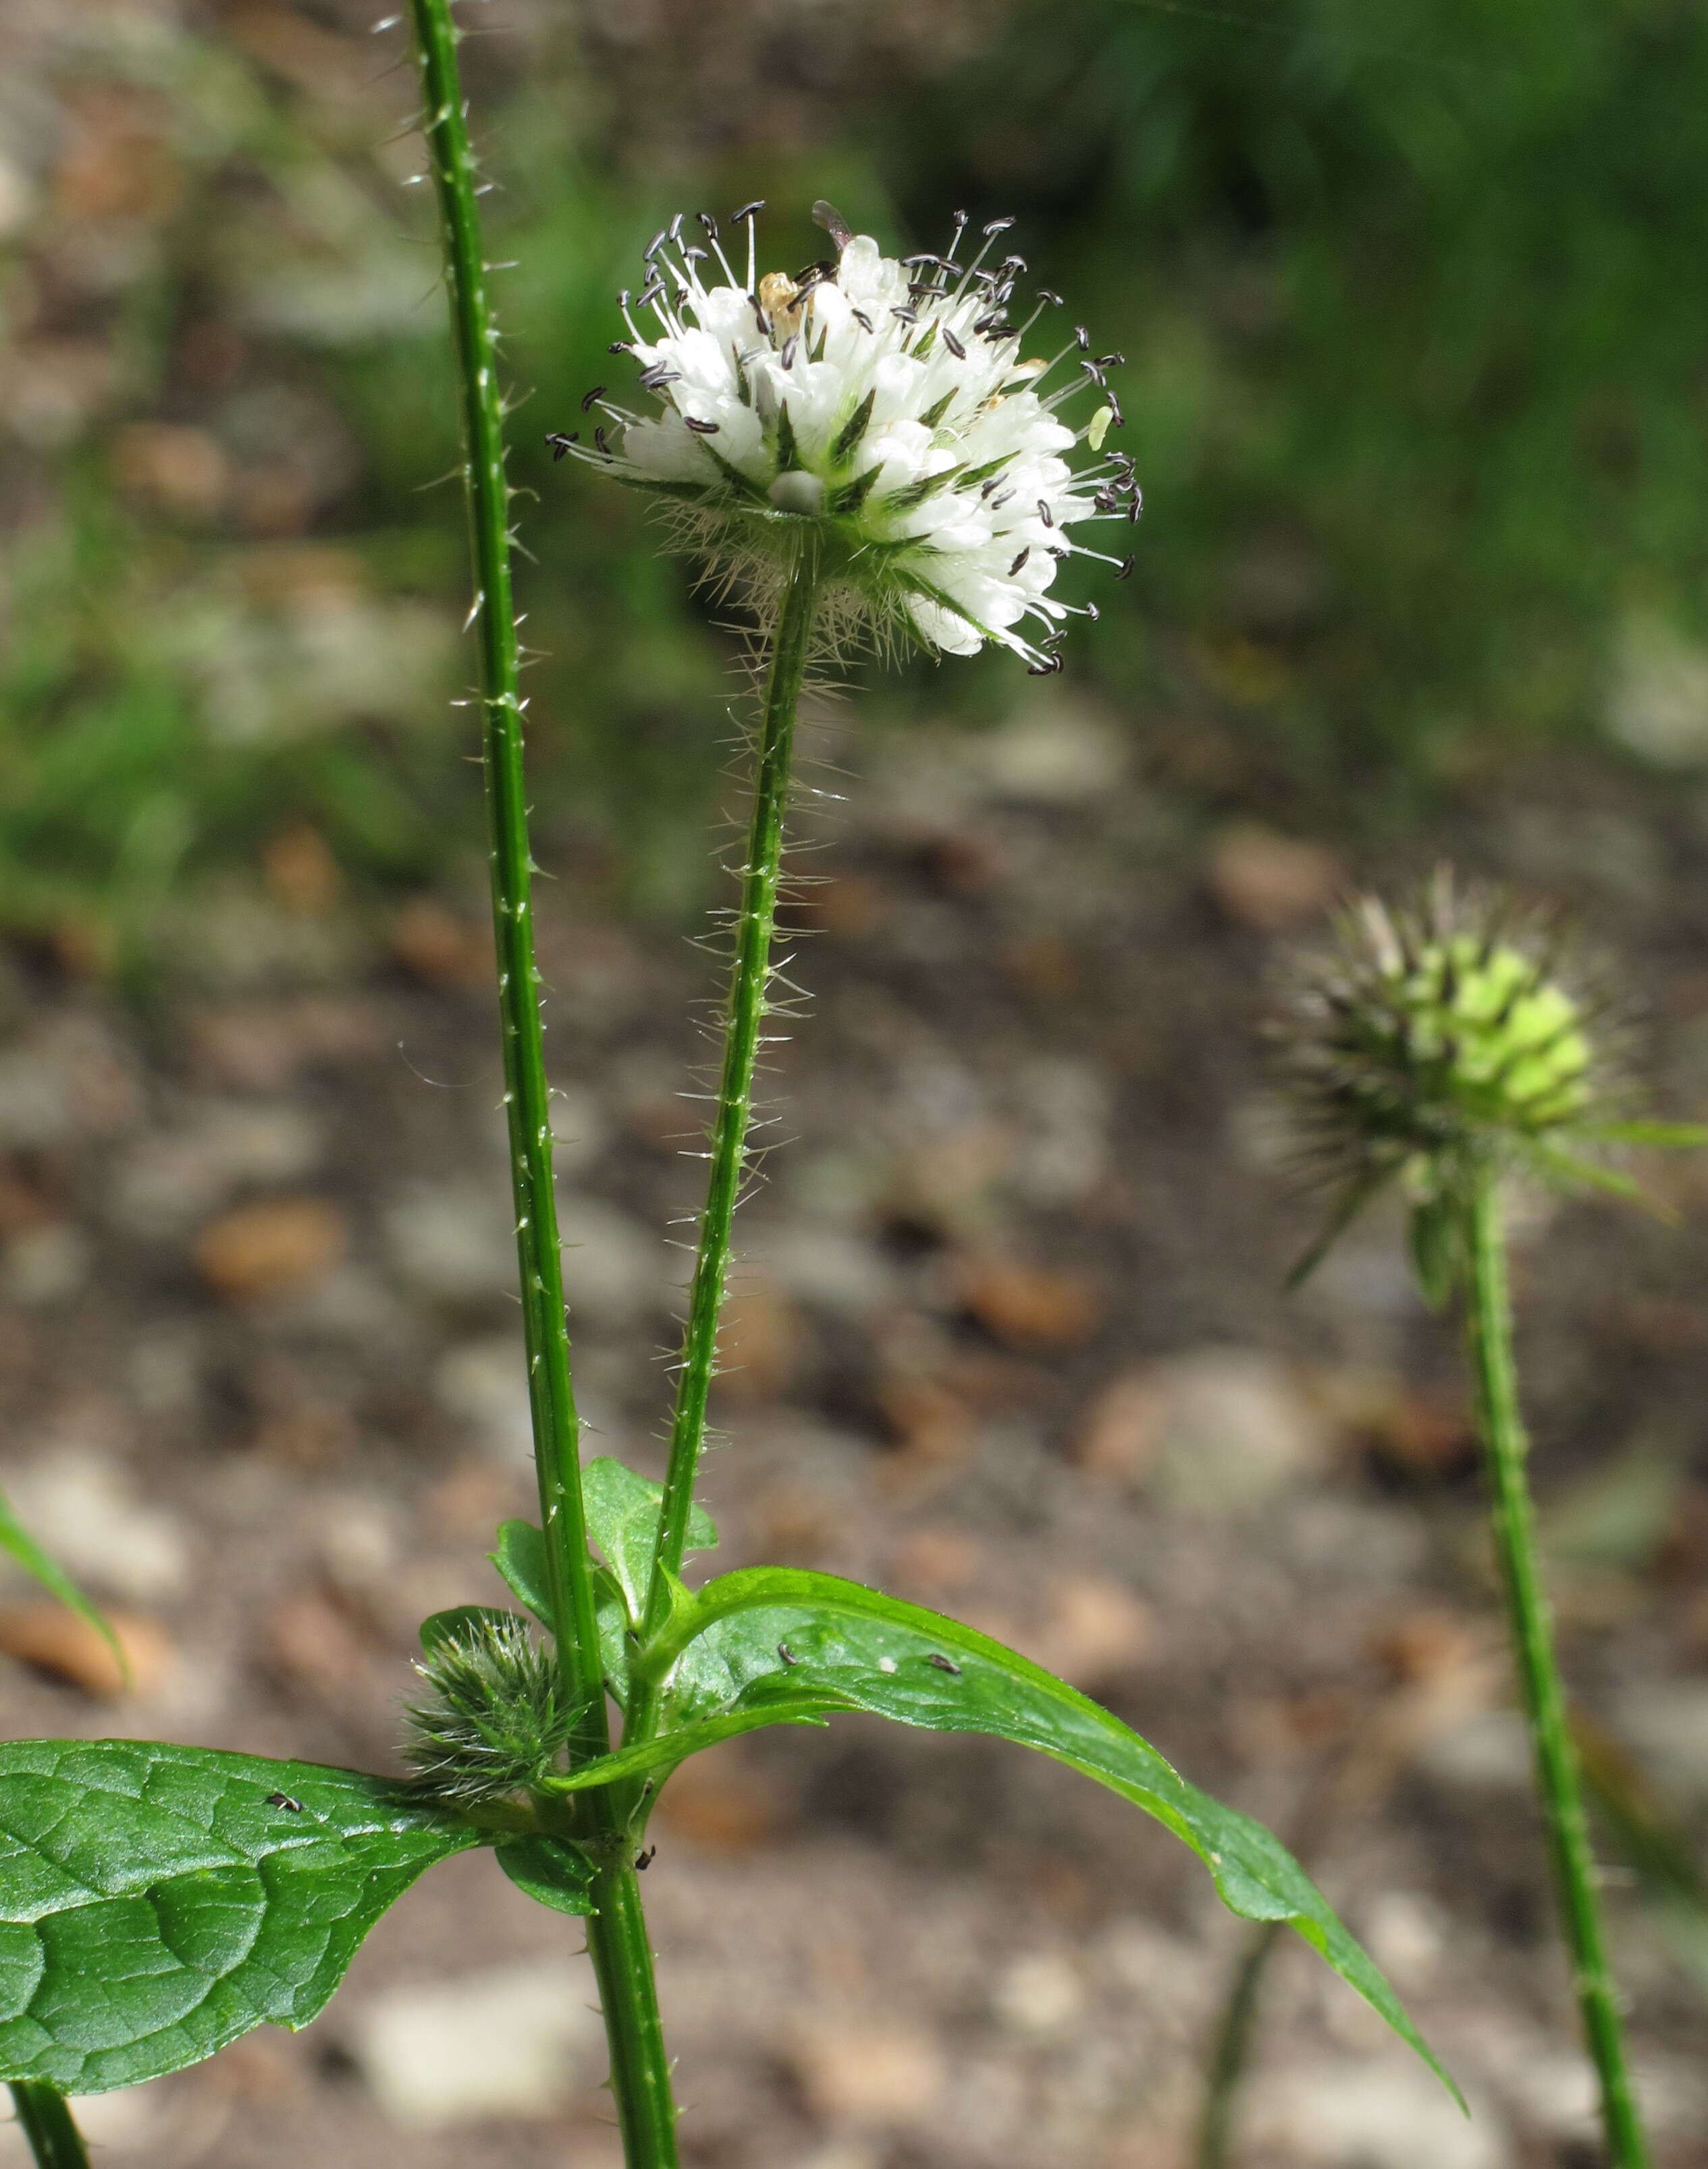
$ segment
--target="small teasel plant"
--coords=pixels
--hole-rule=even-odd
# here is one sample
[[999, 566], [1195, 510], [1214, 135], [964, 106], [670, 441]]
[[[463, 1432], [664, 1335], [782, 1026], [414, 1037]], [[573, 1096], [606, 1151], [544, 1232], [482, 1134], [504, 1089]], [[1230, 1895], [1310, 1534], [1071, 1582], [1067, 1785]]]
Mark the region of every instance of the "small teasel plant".
[[628, 2169], [676, 2169], [676, 2107], [638, 1879], [658, 1793], [686, 1758], [756, 1728], [864, 1712], [930, 1730], [985, 1733], [1040, 1751], [1130, 1800], [1197, 1853], [1236, 1915], [1291, 1926], [1439, 2072], [1391, 1989], [1285, 1849], [1262, 1827], [1205, 1796], [1116, 1718], [1021, 1655], [955, 1620], [827, 1574], [761, 1565], [688, 1584], [685, 1562], [717, 1537], [695, 1495], [737, 1198], [748, 1175], [755, 1071], [774, 989], [772, 952], [796, 711], [809, 662], [855, 638], [963, 653], [994, 642], [1040, 673], [1058, 669], [1067, 605], [1050, 591], [1082, 522], [1137, 516], [1132, 466], [1102, 449], [1121, 411], [1083, 329], [1038, 360], [1015, 298], [1026, 269], [994, 221], [969, 246], [958, 216], [946, 250], [894, 261], [819, 205], [833, 253], [795, 274], [759, 271], [757, 211], [671, 222], [645, 251], [645, 280], [619, 319], [642, 413], [594, 387], [583, 406], [602, 419], [553, 440], [659, 503], [669, 531], [754, 611], [759, 714], [709, 1163], [662, 1485], [607, 1458], [583, 1466], [561, 1271], [533, 916], [498, 330], [490, 308], [450, 0], [410, 0], [427, 147], [441, 225], [466, 443], [502, 1059], [540, 1520], [502, 1524], [490, 1558], [520, 1610], [468, 1605], [423, 1623], [420, 1692], [407, 1721], [411, 1780], [152, 1741], [27, 1741], [0, 1747], [0, 2078], [82, 2094], [181, 2070], [265, 2021], [300, 2028], [325, 2006], [368, 1928], [416, 1877], [450, 1854], [483, 1846], [528, 1895], [583, 1921], [609, 2041], [611, 2089]]
[[1301, 1281], [1375, 1195], [1397, 1184], [1407, 1201], [1410, 1255], [1422, 1292], [1433, 1308], [1462, 1302], [1468, 1362], [1486, 1463], [1490, 1519], [1574, 1990], [1599, 2084], [1607, 2147], [1614, 2169], [1646, 2169], [1649, 2157], [1629, 2070], [1619, 1994], [1610, 1969], [1580, 1775], [1540, 1575], [1514, 1353], [1503, 1201], [1514, 1182], [1641, 1197], [1632, 1176], [1607, 1157], [1620, 1147], [1695, 1147], [1708, 1142], [1708, 1130], [1645, 1120], [1620, 1059], [1617, 1005], [1594, 988], [1599, 974], [1579, 960], [1557, 925], [1499, 896], [1462, 891], [1443, 868], [1413, 908], [1396, 910], [1367, 896], [1344, 913], [1336, 946], [1290, 967], [1274, 1028], [1279, 1063], [1297, 1117], [1307, 1170], [1333, 1193], [1327, 1225], [1293, 1274]]

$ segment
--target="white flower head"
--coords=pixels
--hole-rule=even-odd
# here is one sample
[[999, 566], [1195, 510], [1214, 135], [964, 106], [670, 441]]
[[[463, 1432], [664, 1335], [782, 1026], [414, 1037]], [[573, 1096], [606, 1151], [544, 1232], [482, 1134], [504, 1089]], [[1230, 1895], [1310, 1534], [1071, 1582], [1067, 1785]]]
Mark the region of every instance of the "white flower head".
[[[1102, 451], [1105, 432], [1125, 419], [1104, 374], [1122, 357], [1090, 354], [1088, 334], [1078, 328], [1051, 360], [1027, 356], [1027, 333], [1060, 297], [1044, 290], [1021, 324], [1008, 321], [1023, 258], [987, 263], [1012, 220], [993, 221], [966, 264], [955, 260], [967, 219], [957, 213], [949, 252], [889, 259], [822, 202], [813, 214], [838, 244], [838, 260], [757, 276], [756, 203], [733, 216], [747, 230], [747, 280], [737, 279], [710, 215], [699, 215], [705, 245], [685, 237], [680, 214], [645, 251], [646, 285], [620, 301], [631, 337], [611, 349], [633, 356], [657, 413], [635, 413], [597, 388], [582, 403], [606, 415], [586, 445], [577, 434], [549, 440], [669, 505], [680, 541], [763, 600], [811, 523], [834, 621], [917, 638], [934, 651], [971, 654], [988, 640], [1014, 650], [1038, 674], [1060, 668], [1061, 623], [1072, 609], [1049, 594], [1060, 561], [1077, 553], [1102, 557], [1125, 578], [1133, 562], [1089, 549], [1067, 531], [1089, 519], [1137, 520], [1141, 501], [1130, 459]], [[1093, 392], [1096, 410], [1077, 427], [1060, 417], [1069, 400]], [[1070, 456], [1083, 440], [1094, 459], [1075, 467]]]

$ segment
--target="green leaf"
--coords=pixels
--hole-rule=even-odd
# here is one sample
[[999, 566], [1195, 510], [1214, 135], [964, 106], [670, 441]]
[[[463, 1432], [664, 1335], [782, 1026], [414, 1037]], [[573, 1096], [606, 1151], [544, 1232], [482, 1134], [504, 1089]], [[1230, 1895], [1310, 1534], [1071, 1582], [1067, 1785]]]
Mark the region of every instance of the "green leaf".
[[490, 1621], [501, 1621], [515, 1617], [496, 1608], [473, 1605], [464, 1605], [438, 1612], [422, 1621], [418, 1633], [424, 1653], [429, 1656], [444, 1644], [465, 1638], [470, 1629]]
[[499, 1525], [494, 1552], [488, 1554], [489, 1560], [514, 1596], [549, 1629], [553, 1628], [545, 1548], [541, 1531], [524, 1519], [510, 1519]]
[[[514, 1595], [550, 1631], [553, 1627], [549, 1599], [545, 1548], [542, 1532], [525, 1520], [515, 1519], [500, 1524], [497, 1545], [488, 1559]], [[612, 1569], [599, 1568], [593, 1577], [602, 1665], [607, 1688], [620, 1708], [627, 1707], [627, 1682], [632, 1646], [628, 1601]], [[710, 1521], [696, 1508], [689, 1521], [690, 1539], [699, 1529], [710, 1531]], [[710, 1543], [716, 1543], [716, 1531], [711, 1531]]]
[[1572, 1134], [1590, 1140], [1659, 1148], [1699, 1148], [1708, 1144], [1708, 1127], [1692, 1124], [1674, 1124], [1643, 1121], [1630, 1121], [1574, 1126]]
[[5, 1495], [0, 1492], [0, 1546], [44, 1586], [101, 1636], [113, 1654], [127, 1688], [133, 1681], [129, 1660], [109, 1623], [59, 1564], [31, 1537], [18, 1520]]
[[[607, 1560], [620, 1586], [631, 1623], [638, 1627], [645, 1609], [664, 1489], [614, 1459], [602, 1457], [588, 1464], [582, 1477], [588, 1532]], [[689, 1510], [685, 1549], [693, 1552], [716, 1548], [717, 1531], [705, 1510], [696, 1503]]]
[[1450, 1196], [1439, 1195], [1413, 1206], [1408, 1225], [1409, 1250], [1419, 1287], [1428, 1308], [1439, 1312], [1450, 1301], [1459, 1276], [1461, 1254], [1457, 1202]]
[[39, 2080], [78, 2096], [137, 2083], [195, 2063], [264, 2021], [299, 2029], [324, 2007], [367, 1931], [426, 1867], [483, 1840], [470, 1824], [423, 1805], [396, 1784], [356, 1772], [148, 1741], [35, 1741], [0, 1743], [0, 2079]]
[[495, 1849], [498, 1863], [512, 1882], [537, 1902], [563, 1913], [588, 1917], [597, 1911], [590, 1895], [595, 1871], [586, 1857], [573, 1848], [542, 1833], [503, 1842]]
[[840, 1711], [861, 1710], [928, 1729], [989, 1734], [1037, 1750], [1106, 1786], [1163, 1823], [1206, 1863], [1225, 1904], [1245, 1919], [1289, 1922], [1452, 2087], [1453, 2083], [1416, 2031], [1390, 1987], [1285, 1847], [1268, 1831], [1189, 1786], [1154, 1748], [1105, 1710], [1025, 1658], [961, 1623], [838, 1577], [804, 1570], [755, 1567], [718, 1578], [702, 1589], [689, 1615], [672, 1627], [658, 1659], [673, 1662], [662, 1704], [664, 1735], [552, 1781], [552, 1789], [570, 1791], [672, 1767], [701, 1746], [773, 1722], [811, 1722]]

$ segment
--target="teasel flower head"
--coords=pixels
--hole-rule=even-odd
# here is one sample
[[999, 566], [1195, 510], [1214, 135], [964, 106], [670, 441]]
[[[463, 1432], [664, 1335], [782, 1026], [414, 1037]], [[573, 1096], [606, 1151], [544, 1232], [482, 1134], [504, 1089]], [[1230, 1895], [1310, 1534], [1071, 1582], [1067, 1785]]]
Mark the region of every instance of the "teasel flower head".
[[1630, 1119], [1635, 1092], [1617, 1061], [1622, 1031], [1556, 926], [1498, 896], [1461, 890], [1444, 867], [1411, 909], [1396, 910], [1366, 895], [1343, 913], [1333, 948], [1289, 967], [1274, 1032], [1283, 1081], [1294, 1110], [1305, 1172], [1334, 1194], [1328, 1223], [1291, 1276], [1301, 1281], [1364, 1206], [1393, 1180], [1402, 1181], [1410, 1203], [1412, 1258], [1427, 1298], [1444, 1302], [1457, 1281], [1463, 1202], [1471, 1172], [1490, 1160], [1561, 1189], [1592, 1186], [1641, 1197], [1630, 1175], [1600, 1156], [1610, 1145], [1698, 1145], [1708, 1131]]
[[556, 1764], [571, 1729], [552, 1654], [535, 1642], [520, 1616], [498, 1612], [471, 1613], [450, 1634], [434, 1643], [417, 1668], [428, 1690], [424, 1699], [407, 1709], [404, 1754], [422, 1790], [444, 1805], [469, 1810], [522, 1793]]
[[987, 642], [1008, 648], [1040, 674], [1060, 668], [1061, 626], [1074, 608], [1051, 594], [1059, 563], [1075, 554], [1101, 557], [1125, 578], [1131, 557], [1093, 549], [1068, 533], [1088, 521], [1136, 522], [1142, 503], [1131, 461], [1103, 447], [1125, 419], [1106, 376], [1124, 357], [1094, 354], [1084, 328], [1033, 342], [1033, 328], [1061, 306], [1048, 289], [1017, 300], [1024, 259], [998, 252], [1012, 220], [994, 220], [969, 247], [960, 212], [945, 250], [890, 259], [823, 202], [813, 208], [836, 253], [792, 274], [758, 271], [755, 203], [732, 215], [739, 276], [714, 217], [675, 218], [645, 251], [642, 287], [620, 298], [630, 337], [612, 346], [638, 365], [639, 408], [598, 386], [582, 402], [594, 427], [550, 438], [556, 450], [590, 461], [667, 507], [678, 544], [705, 557], [718, 579], [763, 605], [808, 527], [817, 535], [829, 630], [970, 655]]

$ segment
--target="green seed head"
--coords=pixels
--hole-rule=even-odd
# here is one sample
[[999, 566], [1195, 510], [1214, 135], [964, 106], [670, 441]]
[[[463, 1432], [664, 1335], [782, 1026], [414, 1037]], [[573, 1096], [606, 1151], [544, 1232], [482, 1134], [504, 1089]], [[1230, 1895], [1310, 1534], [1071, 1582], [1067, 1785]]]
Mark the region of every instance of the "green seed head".
[[429, 1691], [424, 1701], [407, 1709], [404, 1752], [423, 1788], [447, 1804], [469, 1809], [524, 1792], [555, 1764], [570, 1730], [553, 1656], [533, 1640], [524, 1621], [516, 1615], [491, 1613], [436, 1646], [417, 1668]]

